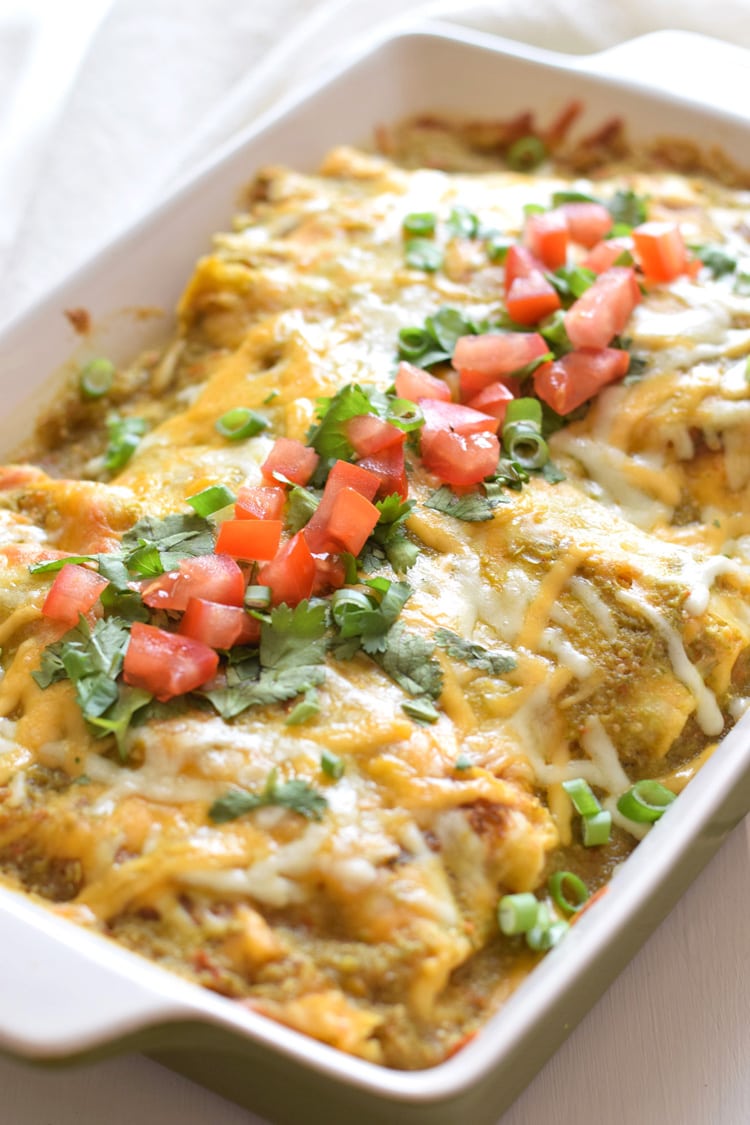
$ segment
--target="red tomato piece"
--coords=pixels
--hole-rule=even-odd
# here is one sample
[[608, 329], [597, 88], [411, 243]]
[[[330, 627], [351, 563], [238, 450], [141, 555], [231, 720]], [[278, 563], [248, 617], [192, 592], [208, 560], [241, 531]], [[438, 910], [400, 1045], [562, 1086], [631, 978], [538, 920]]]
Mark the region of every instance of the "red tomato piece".
[[260, 622], [240, 607], [228, 606], [198, 598], [191, 598], [179, 626], [178, 634], [190, 637], [215, 649], [228, 649], [238, 643], [252, 643], [260, 639]]
[[512, 391], [505, 383], [497, 381], [484, 388], [475, 398], [468, 403], [470, 408], [492, 416], [496, 419], [496, 430], [504, 421], [508, 404], [515, 397]]
[[561, 209], [572, 241], [588, 249], [594, 246], [603, 239], [613, 226], [613, 220], [612, 216], [606, 207], [600, 203], [580, 201], [567, 203], [563, 205]]
[[421, 455], [425, 467], [445, 483], [460, 486], [476, 484], [495, 471], [501, 451], [496, 433], [480, 432], [459, 433], [449, 429], [435, 429], [422, 432], [421, 445]]
[[279, 547], [283, 525], [281, 520], [234, 519], [224, 521], [219, 528], [216, 544], [216, 552], [238, 559], [260, 561], [268, 561], [273, 558]]
[[688, 264], [687, 249], [679, 226], [671, 222], [649, 221], [635, 228], [632, 233], [637, 255], [647, 280], [655, 282], [670, 282], [685, 272]]
[[404, 447], [400, 446], [391, 446], [370, 457], [362, 459], [359, 464], [377, 476], [380, 482], [378, 490], [374, 498], [382, 499], [389, 495], [397, 493], [403, 501], [408, 498], [408, 481], [405, 468]]
[[451, 401], [451, 392], [447, 384], [441, 379], [434, 376], [430, 373], [408, 362], [401, 362], [398, 368], [395, 381], [396, 392], [402, 398], [416, 402], [420, 398], [432, 398], [448, 402]]
[[569, 233], [565, 215], [559, 209], [527, 215], [524, 230], [524, 243], [534, 257], [541, 261], [546, 268], [553, 270], [565, 265], [567, 258], [567, 252]]
[[507, 332], [500, 334], [487, 333], [480, 335], [462, 337], [458, 339], [452, 362], [461, 374], [461, 390], [464, 391], [464, 369], [477, 376], [486, 376], [488, 381], [508, 375], [522, 368], [549, 350], [544, 338], [537, 333]]
[[171, 571], [145, 583], [141, 590], [143, 602], [151, 608], [174, 610], [185, 610], [191, 597], [197, 597], [227, 605], [242, 606], [244, 599], [245, 579], [236, 561], [227, 555], [214, 554], [181, 560], [178, 570]]
[[565, 315], [565, 325], [569, 339], [575, 348], [605, 348], [615, 336], [622, 332], [641, 296], [634, 270], [630, 267], [613, 267], [600, 275], [590, 288], [577, 299]]
[[630, 357], [627, 351], [609, 348], [581, 348], [539, 368], [534, 375], [534, 386], [537, 396], [559, 414], [566, 415], [591, 398], [606, 385], [621, 378], [627, 373]]
[[293, 439], [278, 437], [261, 469], [265, 478], [272, 482], [276, 481], [273, 473], [279, 473], [287, 479], [298, 485], [306, 485], [312, 476], [319, 462], [319, 458], [315, 450]]
[[93, 608], [103, 591], [110, 583], [98, 574], [79, 564], [65, 564], [57, 574], [47, 594], [41, 611], [44, 616], [64, 624], [76, 625], [81, 614], [85, 615]]
[[367, 414], [352, 418], [346, 424], [346, 435], [358, 458], [366, 457], [392, 445], [402, 445], [406, 439], [406, 433], [395, 426], [371, 414]]
[[616, 264], [618, 259], [626, 252], [633, 252], [633, 240], [629, 237], [622, 237], [602, 241], [596, 244], [587, 256], [583, 260], [581, 264], [596, 273], [601, 274]]
[[430, 400], [420, 400], [419, 405], [423, 411], [425, 419], [425, 423], [421, 431], [422, 439], [427, 432], [438, 430], [452, 430], [461, 434], [475, 433], [484, 431], [494, 435], [496, 425], [495, 418], [460, 404], [446, 403]]
[[345, 585], [346, 579], [346, 569], [342, 560], [337, 554], [329, 553], [314, 554], [315, 576], [312, 592], [312, 596], [322, 596]]
[[316, 575], [316, 565], [306, 538], [306, 532], [299, 532], [282, 545], [274, 558], [258, 568], [257, 583], [271, 588], [273, 605], [284, 603], [294, 606], [304, 599], [311, 596]]
[[560, 297], [555, 289], [539, 270], [523, 278], [518, 278], [514, 281], [506, 298], [507, 310], [512, 319], [520, 324], [527, 325], [535, 324], [561, 307]]
[[[351, 488], [371, 502], [380, 490], [381, 478], [362, 464], [353, 464], [339, 460], [334, 465], [329, 474], [320, 503], [304, 530], [306, 539], [311, 551], [320, 553], [342, 549], [330, 540], [327, 529], [333, 503], [339, 491], [344, 488]], [[384, 454], [386, 450], [381, 450], [379, 457]]]
[[218, 655], [210, 646], [186, 636], [181, 636], [147, 624], [136, 622], [132, 625], [130, 639], [123, 663], [123, 678], [127, 684], [149, 691], [159, 700], [164, 702], [176, 696], [185, 694], [203, 685], [215, 675], [218, 667]]
[[513, 245], [508, 250], [504, 264], [505, 274], [505, 291], [508, 295], [514, 281], [519, 277], [527, 277], [532, 273], [542, 271], [544, 266], [531, 252], [528, 248], [518, 245]]
[[286, 493], [284, 488], [280, 486], [243, 486], [238, 490], [234, 513], [236, 519], [249, 519], [274, 520], [281, 519], [286, 499]]
[[380, 513], [373, 503], [351, 488], [345, 487], [338, 491], [332, 503], [323, 533], [332, 551], [345, 551], [354, 555], [358, 555], [378, 521]]

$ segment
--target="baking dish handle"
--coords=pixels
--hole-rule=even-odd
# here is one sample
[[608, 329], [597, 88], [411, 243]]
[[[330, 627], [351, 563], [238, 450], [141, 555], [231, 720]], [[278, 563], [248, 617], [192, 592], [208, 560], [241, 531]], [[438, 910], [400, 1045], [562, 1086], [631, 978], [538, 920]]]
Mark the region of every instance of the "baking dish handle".
[[580, 57], [577, 61], [582, 70], [647, 83], [651, 88], [656, 87], [733, 115], [748, 116], [746, 92], [750, 79], [750, 51], [718, 39], [687, 31], [660, 29], [594, 54]]
[[47, 911], [8, 890], [0, 890], [3, 919], [3, 943], [0, 961], [0, 1049], [29, 1059], [44, 1061], [81, 1056], [153, 1026], [194, 1017], [195, 1011], [179, 994], [186, 985], [176, 977], [174, 983], [162, 973], [154, 976], [152, 966], [138, 959], [138, 973], [133, 972], [133, 955], [68, 921], [50, 916]]

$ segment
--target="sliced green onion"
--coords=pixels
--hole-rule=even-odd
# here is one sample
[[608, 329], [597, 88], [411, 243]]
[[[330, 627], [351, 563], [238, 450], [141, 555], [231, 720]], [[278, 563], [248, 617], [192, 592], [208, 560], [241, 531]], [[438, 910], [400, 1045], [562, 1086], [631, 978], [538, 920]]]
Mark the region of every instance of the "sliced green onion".
[[271, 604], [271, 587], [260, 585], [251, 585], [246, 588], [244, 600], [245, 606], [249, 609], [265, 609]]
[[452, 234], [458, 237], [475, 238], [479, 231], [479, 220], [476, 215], [463, 205], [458, 205], [451, 210], [448, 221], [448, 225]]
[[571, 871], [560, 871], [554, 873], [549, 880], [549, 890], [554, 902], [564, 913], [571, 914], [576, 913], [590, 897], [587, 887], [581, 878]]
[[328, 776], [335, 780], [339, 779], [343, 776], [345, 768], [344, 761], [332, 751], [326, 748], [322, 751], [320, 762], [322, 771]]
[[547, 150], [542, 140], [534, 135], [528, 135], [517, 140], [510, 146], [506, 153], [506, 162], [512, 170], [521, 172], [534, 170], [547, 157]]
[[107, 394], [111, 389], [116, 371], [114, 364], [106, 358], [101, 357], [91, 360], [81, 371], [79, 377], [79, 389], [83, 398], [91, 400], [97, 399]]
[[69, 564], [75, 564], [79, 565], [91, 562], [96, 562], [96, 556], [88, 555], [80, 555], [78, 556], [69, 556], [58, 559], [49, 560], [30, 565], [28, 568], [30, 574], [34, 574], [57, 573], [65, 566]]
[[438, 245], [429, 239], [421, 238], [411, 238], [406, 241], [404, 249], [406, 264], [412, 268], [429, 272], [435, 272], [443, 265], [443, 251]]
[[302, 724], [319, 713], [320, 706], [318, 693], [314, 689], [310, 689], [305, 695], [304, 699], [297, 703], [287, 717], [285, 724], [293, 726]]
[[389, 403], [386, 420], [403, 431], [410, 432], [420, 428], [424, 423], [424, 416], [420, 407], [409, 399], [396, 398]]
[[473, 768], [474, 763], [468, 755], [461, 753], [455, 760], [453, 768], [458, 771], [464, 771]]
[[542, 423], [542, 408], [539, 399], [528, 397], [523, 397], [512, 400], [508, 403], [505, 418], [505, 424], [517, 422], [528, 422], [533, 424], [537, 429], [541, 429]]
[[566, 203], [581, 202], [593, 203], [598, 202], [593, 196], [576, 190], [562, 190], [553, 193], [552, 198], [552, 205], [556, 208], [561, 206]]
[[556, 946], [569, 930], [569, 925], [566, 921], [558, 920], [547, 926], [536, 925], [526, 935], [527, 943], [531, 949], [537, 952], [545, 952]]
[[516, 422], [504, 425], [502, 433], [503, 447], [510, 458], [521, 465], [525, 469], [539, 469], [550, 460], [549, 449], [538, 428], [530, 423]]
[[507, 236], [496, 233], [488, 237], [485, 246], [487, 255], [491, 261], [502, 264], [505, 260], [509, 249], [514, 244], [514, 240]]
[[186, 503], [192, 507], [198, 514], [205, 517], [235, 502], [236, 498], [235, 494], [224, 485], [212, 485], [191, 496], [186, 498]]
[[413, 236], [421, 236], [430, 235], [434, 233], [436, 226], [437, 218], [434, 212], [413, 212], [406, 215], [403, 220], [403, 228], [406, 233]]
[[530, 216], [545, 213], [546, 209], [543, 205], [535, 203], [527, 203], [523, 205], [523, 211], [525, 216]]
[[583, 845], [589, 847], [602, 845], [609, 842], [611, 831], [611, 815], [609, 811], [602, 810], [594, 814], [582, 817]]
[[405, 701], [402, 705], [402, 710], [411, 718], [420, 723], [427, 724], [432, 724], [438, 721], [439, 717], [439, 713], [429, 699], [418, 698]]
[[239, 441], [256, 435], [269, 427], [269, 422], [261, 415], [246, 407], [236, 407], [223, 414], [215, 423], [215, 429], [222, 436], [231, 441]]
[[431, 335], [424, 329], [416, 326], [401, 329], [398, 336], [399, 342], [399, 352], [402, 357], [409, 360], [414, 360], [418, 358], [426, 351], [431, 348], [433, 343]]
[[555, 351], [557, 355], [563, 354], [573, 349], [565, 325], [565, 310], [559, 309], [543, 320], [538, 327], [538, 330], [545, 340]]
[[502, 933], [509, 936], [528, 932], [536, 925], [541, 904], [531, 892], [506, 895], [502, 897], [498, 905], [498, 923]]
[[273, 402], [276, 398], [280, 396], [281, 391], [277, 389], [273, 389], [268, 393], [262, 401], [265, 406]]
[[591, 816], [601, 811], [601, 805], [587, 782], [582, 777], [561, 782], [562, 786], [570, 799], [576, 811], [582, 816]]
[[104, 459], [104, 467], [109, 472], [114, 472], [124, 467], [130, 460], [138, 446], [147, 428], [147, 422], [142, 418], [130, 416], [124, 418], [112, 417], [107, 420], [109, 440]]
[[658, 820], [675, 800], [675, 794], [659, 782], [654, 780], [645, 779], [636, 783], [625, 793], [620, 796], [617, 803], [618, 811], [624, 816], [637, 823], [652, 823]]

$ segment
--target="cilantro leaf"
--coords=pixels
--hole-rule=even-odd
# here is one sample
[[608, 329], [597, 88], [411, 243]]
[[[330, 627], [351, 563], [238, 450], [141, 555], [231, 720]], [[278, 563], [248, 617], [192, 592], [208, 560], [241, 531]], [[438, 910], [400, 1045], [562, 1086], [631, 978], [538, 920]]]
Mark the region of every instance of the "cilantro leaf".
[[439, 664], [433, 657], [434, 645], [418, 634], [407, 631], [401, 622], [397, 622], [387, 634], [385, 651], [371, 653], [372, 658], [407, 693], [414, 696], [427, 696], [436, 700], [442, 691], [443, 675]]
[[322, 398], [318, 400], [318, 411], [319, 423], [310, 430], [307, 436], [307, 441], [322, 458], [349, 460], [354, 452], [345, 432], [345, 424], [352, 418], [362, 415], [376, 412], [368, 396], [358, 384], [347, 384], [331, 398]]
[[270, 622], [263, 622], [261, 627], [260, 660], [262, 667], [269, 669], [280, 669], [320, 663], [324, 660], [326, 646], [325, 635], [327, 624], [327, 607], [325, 603], [302, 600], [294, 609], [283, 603], [271, 612]]
[[368, 541], [368, 550], [363, 563], [376, 565], [381, 564], [373, 551], [373, 547], [381, 548], [384, 556], [397, 574], [403, 574], [415, 563], [419, 553], [419, 547], [407, 538], [403, 524], [415, 506], [415, 501], [402, 501], [398, 494], [394, 493], [375, 503], [380, 512], [379, 520]]
[[726, 274], [733, 273], [737, 266], [737, 260], [720, 245], [716, 244], [705, 244], [703, 245], [691, 245], [690, 248], [696, 256], [712, 273], [714, 277], [718, 278]]
[[69, 564], [83, 564], [96, 561], [96, 556], [87, 555], [69, 556], [45, 561], [30, 565], [28, 568], [29, 574], [34, 574], [57, 573], [65, 566]]
[[340, 659], [349, 659], [361, 648], [370, 655], [384, 650], [387, 646], [387, 635], [412, 592], [408, 584], [401, 582], [392, 582], [384, 578], [376, 578], [366, 583], [373, 593], [343, 588], [334, 594], [331, 602], [333, 621], [339, 632], [332, 646], [335, 655]]
[[284, 807], [309, 819], [320, 820], [328, 805], [327, 799], [303, 779], [295, 778], [279, 784], [277, 770], [273, 769], [269, 774], [264, 788], [259, 794], [239, 789], [231, 790], [216, 800], [211, 806], [208, 813], [210, 819], [217, 824], [227, 823], [259, 808], [273, 805]]
[[638, 195], [633, 190], [618, 190], [605, 204], [616, 224], [622, 224], [632, 228], [646, 222], [647, 216], [646, 198]]
[[225, 720], [232, 719], [251, 707], [285, 702], [322, 684], [325, 677], [325, 667], [320, 664], [295, 666], [272, 671], [262, 671], [258, 679], [246, 679], [235, 684], [201, 693]]
[[299, 485], [294, 485], [289, 492], [285, 516], [286, 526], [291, 533], [295, 533], [308, 523], [318, 506], [320, 498], [311, 491]]
[[465, 640], [457, 634], [446, 628], [439, 628], [435, 635], [437, 645], [453, 657], [473, 667], [495, 675], [499, 675], [514, 670], [517, 666], [516, 660], [510, 651], [489, 650], [477, 643]]
[[115, 736], [121, 759], [126, 758], [125, 738], [128, 728], [135, 714], [151, 702], [152, 697], [150, 693], [140, 688], [121, 686], [117, 694], [117, 698], [108, 709], [99, 715], [87, 716], [90, 723], [101, 730], [100, 738], [110, 734]]
[[553, 271], [545, 271], [544, 276], [554, 287], [566, 307], [582, 295], [594, 282], [597, 276], [594, 271], [582, 266], [563, 266]]
[[59, 643], [48, 647], [43, 651], [39, 668], [31, 673], [32, 677], [41, 689], [45, 689], [54, 683], [67, 678], [67, 673], [60, 652]]
[[429, 496], [424, 502], [424, 506], [467, 522], [484, 522], [492, 519], [496, 507], [507, 501], [499, 494], [495, 496], [488, 496], [486, 492], [477, 491], [459, 496], [451, 490], [449, 486], [443, 485]]
[[540, 471], [541, 476], [550, 484], [557, 484], [567, 479], [565, 474], [555, 463], [550, 460], [543, 465]]
[[127, 569], [143, 576], [157, 575], [176, 568], [182, 559], [212, 554], [214, 547], [214, 537], [212, 524], [202, 516], [192, 514], [170, 514], [163, 518], [148, 516], [141, 519], [122, 536], [122, 559]]

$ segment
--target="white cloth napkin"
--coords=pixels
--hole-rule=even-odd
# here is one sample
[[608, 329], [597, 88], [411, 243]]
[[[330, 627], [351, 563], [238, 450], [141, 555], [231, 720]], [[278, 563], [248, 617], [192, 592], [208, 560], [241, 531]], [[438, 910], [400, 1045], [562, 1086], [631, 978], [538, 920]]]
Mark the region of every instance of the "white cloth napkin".
[[389, 22], [409, 21], [427, 13], [555, 50], [591, 52], [651, 30], [670, 27], [699, 31], [750, 46], [750, 8], [745, 0], [687, 6], [682, 0], [631, 0], [626, 5], [605, 0], [503, 0], [485, 4], [445, 0], [210, 0], [0, 0], [0, 321], [4, 323], [152, 205], [171, 184], [296, 83], [346, 51], [347, 43]]

